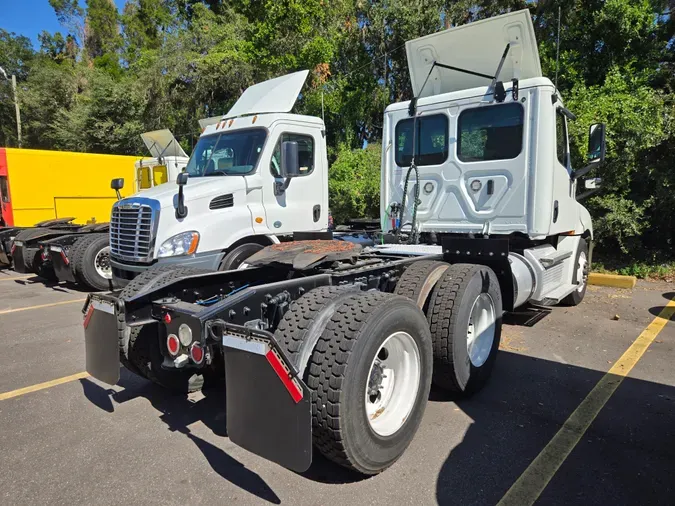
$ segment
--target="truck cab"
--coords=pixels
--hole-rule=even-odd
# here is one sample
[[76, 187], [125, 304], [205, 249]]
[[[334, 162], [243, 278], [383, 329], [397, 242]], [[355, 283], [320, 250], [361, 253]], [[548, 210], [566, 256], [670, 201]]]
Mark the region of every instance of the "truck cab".
[[175, 181], [176, 177], [184, 170], [187, 165], [189, 158], [169, 129], [141, 133], [141, 138], [152, 156], [151, 158], [141, 158], [135, 163], [136, 175], [135, 188], [139, 191], [151, 188], [169, 181]]
[[212, 270], [235, 268], [247, 256], [267, 245], [274, 244], [296, 231], [322, 231], [328, 228], [327, 162], [324, 123], [318, 118], [288, 113], [294, 104], [309, 71], [302, 71], [258, 84], [247, 89], [230, 111], [217, 122], [208, 121], [185, 168], [178, 180], [147, 189], [141, 195], [121, 200], [113, 206], [110, 232], [111, 264], [116, 282], [122, 286], [155, 263], [173, 263]]

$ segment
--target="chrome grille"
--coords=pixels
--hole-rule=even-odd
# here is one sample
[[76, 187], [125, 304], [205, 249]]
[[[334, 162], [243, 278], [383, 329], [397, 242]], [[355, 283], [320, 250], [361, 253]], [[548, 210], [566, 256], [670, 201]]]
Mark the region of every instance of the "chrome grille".
[[147, 261], [152, 259], [158, 211], [148, 204], [123, 202], [113, 206], [110, 225], [110, 246], [112, 255], [121, 258], [136, 261]]

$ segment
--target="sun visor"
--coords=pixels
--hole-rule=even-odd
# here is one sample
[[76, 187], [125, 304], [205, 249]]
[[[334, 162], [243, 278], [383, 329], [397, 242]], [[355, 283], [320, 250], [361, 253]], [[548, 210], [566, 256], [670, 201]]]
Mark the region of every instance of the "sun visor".
[[527, 9], [471, 23], [406, 42], [406, 51], [413, 92], [416, 97], [423, 97], [489, 85], [491, 80], [483, 77], [437, 67], [433, 70], [425, 87], [421, 89], [434, 62], [452, 66], [491, 76], [495, 74], [507, 44], [511, 45], [498, 79], [505, 82], [514, 78], [523, 79], [542, 76], [537, 44], [529, 11]]
[[142, 139], [152, 156], [156, 158], [170, 156], [183, 157], [187, 157], [187, 155], [173, 135], [171, 131], [167, 129], [164, 129], [141, 134]]
[[308, 75], [309, 70], [303, 70], [256, 84], [247, 88], [234, 105], [223, 118], [229, 118], [249, 114], [274, 113], [283, 113], [290, 112], [298, 97]]

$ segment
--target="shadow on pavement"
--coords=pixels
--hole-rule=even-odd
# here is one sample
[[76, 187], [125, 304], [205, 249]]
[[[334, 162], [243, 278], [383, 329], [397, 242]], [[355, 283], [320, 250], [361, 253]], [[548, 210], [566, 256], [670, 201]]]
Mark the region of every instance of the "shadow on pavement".
[[248, 469], [221, 449], [190, 432], [189, 425], [200, 421], [215, 434], [222, 437], [227, 436], [225, 410], [225, 395], [223, 387], [204, 390], [203, 394], [196, 394], [203, 398], [196, 401], [191, 400], [188, 396], [171, 394], [166, 390], [149, 382], [138, 378], [122, 368], [119, 384], [124, 389], [118, 392], [111, 389], [106, 389], [93, 382], [86, 379], [81, 380], [83, 391], [88, 400], [101, 409], [107, 412], [114, 412], [114, 404], [120, 404], [140, 397], [148, 400], [154, 408], [161, 413], [160, 418], [167, 426], [169, 430], [183, 433], [200, 450], [214, 471], [234, 485], [266, 501], [280, 505], [280, 499], [258, 474]]
[[[603, 372], [507, 352], [500, 352], [491, 380], [486, 388], [470, 399], [456, 401], [459, 408], [473, 420], [461, 443], [453, 449], [443, 464], [436, 483], [436, 497], [439, 505], [479, 505], [496, 504], [556, 433], [604, 374]], [[585, 504], [673, 504], [675, 489], [672, 474], [675, 467], [675, 387], [627, 377], [598, 415], [594, 422], [543, 492], [537, 504], [556, 505]], [[434, 389], [430, 400], [448, 401], [452, 398]]]
[[[661, 316], [661, 312], [668, 306], [656, 306], [649, 309], [649, 313], [655, 316]], [[675, 312], [670, 316], [669, 321], [675, 321]]]

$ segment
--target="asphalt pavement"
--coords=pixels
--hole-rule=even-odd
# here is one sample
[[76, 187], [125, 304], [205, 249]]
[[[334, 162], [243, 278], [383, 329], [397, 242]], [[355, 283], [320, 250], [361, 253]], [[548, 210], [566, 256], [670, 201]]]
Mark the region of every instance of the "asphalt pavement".
[[[227, 437], [224, 392], [217, 390], [177, 397], [123, 370], [120, 382], [113, 388], [84, 376], [84, 347], [81, 310], [86, 293], [63, 285], [47, 286], [35, 278], [0, 270], [0, 446], [1, 450], [0, 503], [13, 504], [117, 505], [133, 501], [142, 504], [229, 504], [349, 505], [390, 504], [495, 505], [511, 490], [538, 498], [536, 505], [643, 504], [675, 504], [675, 317], [654, 332], [653, 322], [675, 295], [673, 283], [641, 282], [631, 291], [590, 286], [583, 304], [574, 308], [556, 307], [544, 314], [534, 311], [505, 317], [501, 351], [488, 386], [469, 400], [457, 400], [433, 388], [421, 427], [407, 452], [395, 465], [376, 477], [364, 478], [338, 467], [316, 454], [311, 469], [300, 475], [264, 460], [232, 444]], [[611, 384], [617, 389], [598, 401], [602, 384]], [[637, 357], [635, 341], [645, 343]], [[559, 445], [561, 434], [573, 443]], [[591, 425], [581, 427], [577, 420], [584, 419]]]

